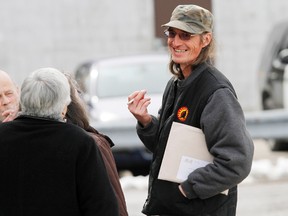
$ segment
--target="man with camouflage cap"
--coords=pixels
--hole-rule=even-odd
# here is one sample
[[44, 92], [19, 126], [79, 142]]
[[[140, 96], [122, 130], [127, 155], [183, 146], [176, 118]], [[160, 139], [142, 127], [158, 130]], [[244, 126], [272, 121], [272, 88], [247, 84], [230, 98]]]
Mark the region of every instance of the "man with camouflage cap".
[[204, 32], [212, 32], [213, 30], [213, 15], [207, 10], [203, 8], [196, 5], [178, 5], [174, 10], [171, 17], [170, 21], [162, 26], [163, 27], [168, 27], [180, 29], [187, 32], [194, 34], [200, 34]]
[[[164, 25], [168, 48], [171, 55], [170, 71], [174, 76], [167, 84], [163, 97], [162, 106], [157, 117], [150, 115], [147, 108], [151, 99], [145, 96], [146, 91], [136, 91], [128, 96], [128, 101], [134, 101], [128, 105], [129, 111], [134, 115], [138, 122], [137, 127], [137, 133], [142, 142], [153, 154], [153, 158], [150, 171], [148, 196], [142, 212], [147, 215], [176, 216], [236, 216], [237, 194], [237, 185], [249, 174], [252, 163], [254, 148], [252, 140], [246, 128], [244, 116], [233, 86], [225, 76], [213, 66], [213, 50], [214, 46], [213, 29], [213, 16], [209, 11], [196, 5], [179, 5], [174, 9], [170, 21]], [[187, 130], [201, 132], [205, 138], [204, 146], [212, 157], [212, 163], [189, 156], [182, 150], [183, 154], [177, 158], [175, 153], [179, 147], [180, 142], [183, 143], [183, 130], [179, 130], [179, 128]], [[162, 164], [166, 161], [168, 151], [170, 142], [170, 135], [173, 135], [174, 145], [168, 160], [168, 164], [176, 165], [176, 173], [171, 179], [163, 178]], [[190, 134], [185, 146], [194, 146], [194, 152], [197, 144]], [[172, 172], [170, 166], [164, 173]], [[177, 131], [173, 129], [180, 124]], [[187, 161], [182, 163], [183, 159]]]

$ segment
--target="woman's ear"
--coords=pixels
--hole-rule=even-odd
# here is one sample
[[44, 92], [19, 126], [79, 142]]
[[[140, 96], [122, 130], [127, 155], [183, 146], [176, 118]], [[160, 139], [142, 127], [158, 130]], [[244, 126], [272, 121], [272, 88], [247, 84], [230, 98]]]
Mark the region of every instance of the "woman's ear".
[[65, 106], [61, 114], [62, 115], [62, 119], [64, 119], [66, 115], [67, 111], [67, 106]]

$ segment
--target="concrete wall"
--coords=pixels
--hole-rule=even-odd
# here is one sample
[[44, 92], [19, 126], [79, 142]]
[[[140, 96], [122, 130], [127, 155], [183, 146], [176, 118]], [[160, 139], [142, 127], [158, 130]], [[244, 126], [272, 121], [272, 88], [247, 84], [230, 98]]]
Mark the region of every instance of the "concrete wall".
[[[159, 42], [154, 36], [154, 19], [153, 0], [83, 0], [79, 1], [73, 0], [51, 0], [47, 1], [31, 0], [0, 0], [1, 9], [0, 18], [0, 68], [10, 73], [20, 85], [26, 75], [37, 68], [50, 66], [58, 68], [68, 72], [73, 72], [79, 63], [98, 57], [150, 51], [161, 48]], [[262, 50], [266, 41], [267, 34], [273, 24], [281, 20], [288, 19], [288, 0], [283, 0], [212, 0], [213, 12], [215, 16], [215, 30], [218, 48], [216, 66], [231, 80], [238, 94], [239, 100], [245, 110], [259, 109], [259, 100], [257, 71]]]
[[10, 73], [19, 84], [27, 74], [40, 67], [52, 66], [69, 72], [75, 70], [76, 66], [83, 61], [102, 56], [124, 54], [152, 50], [154, 45], [154, 23], [153, 5], [151, 0], [123, 0], [119, 1], [115, 0], [80, 0], [51, 0], [47, 1], [31, 0], [0, 0], [1, 9], [0, 18], [0, 68]]
[[213, 12], [215, 16], [216, 30], [216, 36], [218, 45], [217, 66], [232, 82], [238, 94], [239, 100], [245, 110], [254, 110], [260, 108], [260, 101], [258, 87], [259, 80], [258, 69], [262, 52], [267, 41], [267, 34], [275, 23], [285, 20], [288, 22], [288, 0], [252, 0], [254, 1], [246, 0], [239, 1], [237, 0], [220, 0], [222, 1], [213, 0]]

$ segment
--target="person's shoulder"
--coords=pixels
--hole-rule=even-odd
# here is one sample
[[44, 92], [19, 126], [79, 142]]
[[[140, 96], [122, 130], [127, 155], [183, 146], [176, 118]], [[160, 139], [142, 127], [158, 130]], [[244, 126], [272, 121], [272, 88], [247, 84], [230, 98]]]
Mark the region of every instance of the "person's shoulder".
[[233, 86], [227, 77], [219, 70], [214, 66], [210, 65], [207, 65], [205, 72], [207, 72], [202, 74], [207, 77], [204, 78], [208, 79], [212, 79], [214, 84], [216, 85], [225, 86], [233, 89]]
[[92, 132], [87, 132], [94, 140], [99, 147], [106, 148], [110, 149], [111, 148], [111, 144], [110, 143], [103, 135]]
[[214, 66], [212, 65], [207, 64], [206, 69], [206, 71], [205, 69], [207, 75], [211, 75], [210, 76], [215, 78], [219, 80], [219, 79], [222, 80], [228, 80], [228, 78], [218, 69]]
[[66, 129], [72, 132], [82, 134], [83, 136], [87, 136], [87, 135], [86, 131], [82, 128], [76, 125], [68, 123], [65, 124]]
[[92, 141], [94, 142], [93, 138], [89, 135], [88, 135], [86, 131], [80, 127], [76, 125], [68, 123], [62, 123], [61, 126], [63, 133], [69, 134], [68, 135], [67, 139], [68, 137], [71, 140], [79, 141], [80, 140], [86, 140], [91, 142]]

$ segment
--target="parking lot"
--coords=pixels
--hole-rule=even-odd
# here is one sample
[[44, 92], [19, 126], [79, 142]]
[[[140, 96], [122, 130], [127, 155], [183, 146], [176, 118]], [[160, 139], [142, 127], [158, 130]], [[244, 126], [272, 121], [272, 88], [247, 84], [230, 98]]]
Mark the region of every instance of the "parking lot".
[[[288, 185], [288, 152], [275, 152], [270, 150], [267, 142], [263, 140], [255, 140], [255, 152], [253, 164], [251, 172], [247, 179], [239, 185], [238, 207], [237, 214], [239, 216], [284, 216], [288, 215], [287, 197]], [[148, 178], [143, 176], [134, 177], [130, 176], [126, 173], [121, 179], [121, 183], [123, 187], [126, 198], [127, 205], [130, 216], [142, 216], [141, 210], [147, 195], [147, 186]]]

